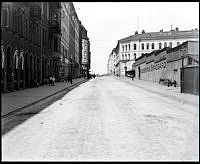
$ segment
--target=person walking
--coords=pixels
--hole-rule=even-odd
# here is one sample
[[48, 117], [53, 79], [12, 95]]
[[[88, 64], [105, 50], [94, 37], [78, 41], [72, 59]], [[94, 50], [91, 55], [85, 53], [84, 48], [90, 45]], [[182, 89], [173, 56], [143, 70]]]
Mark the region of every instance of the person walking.
[[53, 75], [52, 82], [53, 86], [55, 86], [55, 77]]
[[53, 85], [52, 84], [52, 77], [50, 75], [49, 80], [49, 86]]

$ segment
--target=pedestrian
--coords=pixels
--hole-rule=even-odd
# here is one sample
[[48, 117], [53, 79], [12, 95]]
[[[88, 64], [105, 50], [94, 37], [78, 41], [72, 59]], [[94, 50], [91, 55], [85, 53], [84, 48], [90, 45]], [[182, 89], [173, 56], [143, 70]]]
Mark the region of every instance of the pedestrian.
[[55, 77], [53, 76], [52, 81], [53, 87], [55, 84]]
[[134, 80], [134, 75], [132, 75], [132, 80]]
[[67, 78], [67, 82], [70, 82], [70, 75], [68, 74]]
[[49, 80], [49, 86], [53, 85], [52, 84], [52, 77], [50, 75]]

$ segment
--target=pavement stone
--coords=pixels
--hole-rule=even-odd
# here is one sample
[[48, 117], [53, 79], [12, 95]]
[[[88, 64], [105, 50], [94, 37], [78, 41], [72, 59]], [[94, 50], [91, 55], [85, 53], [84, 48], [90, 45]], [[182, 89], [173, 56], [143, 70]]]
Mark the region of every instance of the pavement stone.
[[55, 86], [44, 85], [34, 88], [29, 88], [12, 92], [8, 93], [2, 93], [1, 96], [2, 108], [1, 109], [1, 116], [3, 116], [20, 108], [22, 108], [40, 100], [50, 96], [51, 95], [63, 90], [75, 84], [76, 83], [83, 81], [86, 81], [86, 79], [82, 78], [76, 78], [78, 79], [73, 79], [73, 83], [60, 82], [56, 82], [55, 85]]

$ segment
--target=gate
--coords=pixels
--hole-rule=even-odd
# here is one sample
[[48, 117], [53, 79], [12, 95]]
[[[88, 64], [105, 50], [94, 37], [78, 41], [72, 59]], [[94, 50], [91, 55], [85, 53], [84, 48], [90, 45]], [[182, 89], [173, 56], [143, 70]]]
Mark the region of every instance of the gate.
[[184, 93], [189, 93], [197, 95], [199, 95], [199, 66], [188, 66], [190, 67], [181, 68], [181, 80], [182, 82], [181, 87], [181, 91]]

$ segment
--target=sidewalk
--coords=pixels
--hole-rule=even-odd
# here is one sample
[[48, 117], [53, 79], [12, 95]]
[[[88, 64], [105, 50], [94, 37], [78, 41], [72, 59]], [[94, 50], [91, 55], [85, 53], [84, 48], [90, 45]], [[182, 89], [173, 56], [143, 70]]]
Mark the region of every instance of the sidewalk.
[[123, 81], [128, 82], [128, 83], [143, 89], [149, 91], [153, 93], [159, 94], [164, 97], [169, 98], [182, 103], [184, 104], [188, 104], [196, 106], [198, 106], [199, 95], [195, 95], [184, 93], [180, 93], [180, 87], [173, 87], [175, 86], [167, 87], [166, 85], [162, 85], [158, 83], [149, 81], [142, 80], [136, 79], [132, 80], [131, 78], [123, 77], [116, 77], [114, 78], [118, 78]]
[[73, 79], [73, 83], [59, 82], [55, 83], [55, 86], [43, 85], [36, 88], [31, 88], [25, 89], [18, 91], [7, 93], [2, 93], [1, 96], [2, 105], [1, 112], [1, 116], [3, 116], [7, 114], [20, 108], [22, 108], [40, 100], [50, 96], [69, 87], [82, 81], [82, 82], [87, 81], [87, 79], [81, 78], [76, 78], [78, 79]]

